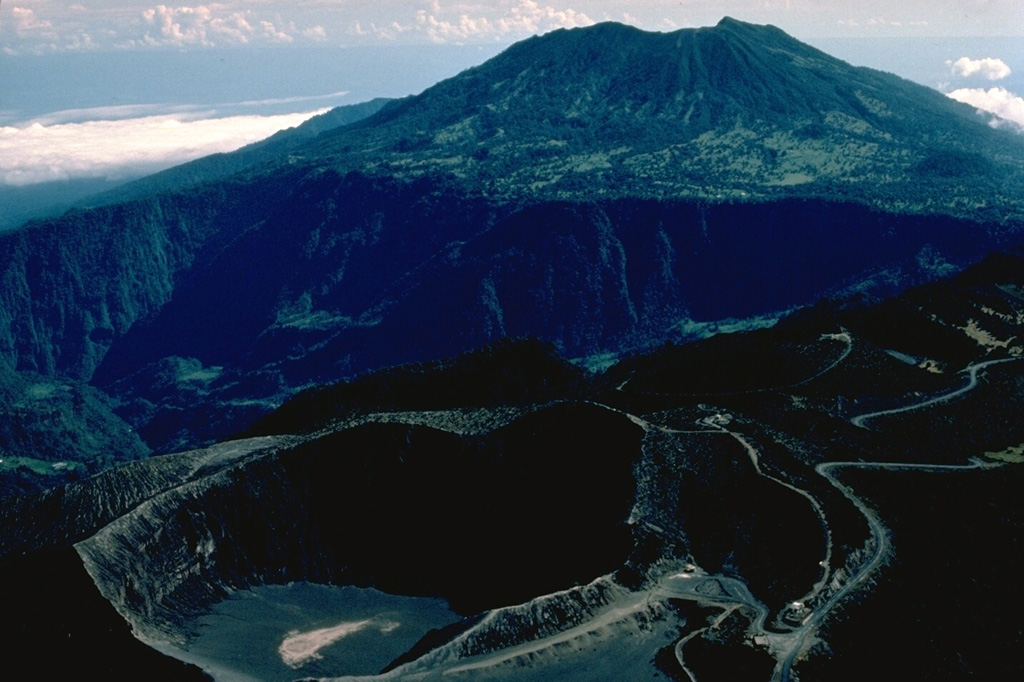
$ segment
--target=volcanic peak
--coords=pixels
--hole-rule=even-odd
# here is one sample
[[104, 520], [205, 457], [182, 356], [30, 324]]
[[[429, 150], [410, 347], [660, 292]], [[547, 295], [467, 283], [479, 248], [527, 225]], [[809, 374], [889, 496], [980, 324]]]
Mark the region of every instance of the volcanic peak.
[[[614, 23], [559, 30], [519, 42], [492, 59], [409, 98], [394, 102], [365, 120], [321, 137], [307, 147], [311, 165], [404, 178], [441, 175], [457, 179], [475, 193], [522, 198], [588, 199], [619, 196], [730, 199], [786, 195], [842, 197], [901, 211], [965, 213], [978, 207], [978, 196], [995, 205], [1013, 207], [1024, 177], [1024, 140], [1008, 132], [991, 129], [974, 109], [897, 76], [848, 64], [796, 40], [779, 29], [725, 18], [714, 27], [654, 33]], [[921, 173], [934, 165], [960, 167], [966, 154], [991, 159], [991, 172], [947, 182], [949, 173]]]

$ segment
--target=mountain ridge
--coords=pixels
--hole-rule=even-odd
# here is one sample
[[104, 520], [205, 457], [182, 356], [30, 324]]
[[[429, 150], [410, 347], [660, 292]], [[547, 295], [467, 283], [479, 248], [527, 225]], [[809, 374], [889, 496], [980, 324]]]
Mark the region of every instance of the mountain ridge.
[[[1009, 133], [988, 128], [968, 107], [898, 78], [843, 63], [774, 29], [726, 19], [716, 27], [655, 34], [612, 23], [537, 36], [416, 96], [325, 117], [346, 124], [328, 128], [315, 121], [230, 156], [201, 160], [136, 185], [158, 189], [126, 202], [76, 211], [0, 237], [0, 356], [11, 369], [90, 382], [118, 398], [118, 412], [157, 452], [207, 443], [243, 428], [298, 389], [398, 363], [435, 360], [516, 335], [541, 337], [572, 358], [617, 353], [690, 338], [690, 327], [732, 318], [772, 317], [841, 290], [886, 294], [964, 266], [1024, 230], [1014, 168], [1004, 160], [1024, 145]], [[927, 113], [917, 133], [901, 134], [910, 111]], [[942, 151], [931, 143], [953, 130], [962, 148]]]

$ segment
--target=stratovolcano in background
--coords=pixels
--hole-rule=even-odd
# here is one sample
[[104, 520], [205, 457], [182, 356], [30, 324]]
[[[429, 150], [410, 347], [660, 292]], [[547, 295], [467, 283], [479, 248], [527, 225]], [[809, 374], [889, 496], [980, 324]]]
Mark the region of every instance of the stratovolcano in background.
[[122, 0], [92, 5], [55, 0], [21, 0], [0, 6], [0, 229], [15, 227], [28, 218], [65, 208], [76, 200], [131, 179], [205, 155], [234, 150], [338, 105], [416, 94], [436, 82], [489, 59], [518, 39], [555, 30], [614, 20], [657, 32], [713, 24], [725, 14], [750, 22], [772, 24], [850, 63], [892, 72], [998, 115], [1011, 127], [1024, 126], [1024, 7], [1011, 0], [882, 3], [871, 0], [849, 0], [824, 6], [812, 1], [766, 2], [585, 2], [549, 4], [525, 0], [468, 3], [420, 2], [235, 2], [169, 6]]

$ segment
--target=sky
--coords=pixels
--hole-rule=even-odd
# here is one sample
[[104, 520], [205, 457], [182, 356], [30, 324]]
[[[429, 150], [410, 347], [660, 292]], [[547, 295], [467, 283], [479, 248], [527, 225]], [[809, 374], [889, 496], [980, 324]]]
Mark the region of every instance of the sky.
[[724, 15], [757, 23], [772, 23], [797, 36], [1024, 36], [1024, 4], [1019, 0], [634, 0], [492, 0], [464, 2], [441, 0], [231, 0], [201, 4], [156, 4], [148, 0], [8, 0], [0, 12], [0, 40], [7, 51], [67, 51], [97, 49], [125, 50], [266, 45], [354, 45], [386, 42], [407, 44], [488, 41], [511, 41], [554, 28], [581, 26], [604, 20], [624, 21], [652, 30], [713, 25]]
[[[1024, 0], [496, 0], [460, 2], [437, 0], [229, 0], [199, 4], [154, 4], [146, 0], [7, 0], [0, 3], [0, 185], [24, 185], [71, 178], [132, 176], [217, 151], [227, 151], [299, 122], [331, 106], [355, 103], [371, 97], [412, 94], [533, 34], [613, 20], [659, 31], [714, 25], [725, 15], [756, 23], [769, 23], [822, 48], [859, 44], [882, 46], [863, 53], [891, 72], [924, 59], [925, 50], [910, 54], [908, 46], [948, 46], [945, 52], [932, 50], [917, 79], [973, 106], [990, 110], [1024, 126], [1024, 88], [1017, 84], [1024, 71]], [[970, 38], [961, 51], [953, 51], [953, 40]]]

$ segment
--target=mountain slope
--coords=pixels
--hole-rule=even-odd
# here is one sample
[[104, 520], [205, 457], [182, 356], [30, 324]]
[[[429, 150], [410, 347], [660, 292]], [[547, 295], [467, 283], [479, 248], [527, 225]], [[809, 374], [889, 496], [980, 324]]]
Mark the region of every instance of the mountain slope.
[[989, 203], [1014, 211], [1023, 176], [1024, 141], [1010, 132], [992, 130], [972, 108], [893, 75], [848, 65], [794, 39], [777, 29], [725, 19], [715, 27], [655, 35], [615, 23], [555, 32], [518, 43], [495, 58], [425, 91], [421, 96], [396, 102], [351, 130], [338, 131], [332, 146], [306, 150], [310, 157], [348, 167], [352, 153], [364, 168], [403, 176], [448, 172], [489, 194], [520, 195], [525, 187], [544, 197], [574, 198], [625, 194], [662, 197], [737, 197], [840, 193], [899, 210], [972, 212]]
[[251, 144], [232, 152], [216, 154], [198, 159], [126, 184], [108, 192], [93, 196], [79, 202], [80, 207], [123, 202], [160, 193], [180, 191], [192, 186], [215, 182], [286, 155], [296, 148], [323, 133], [354, 123], [375, 113], [391, 100], [384, 98], [377, 98], [358, 104], [341, 106], [313, 117], [296, 127], [280, 131], [266, 139]]

